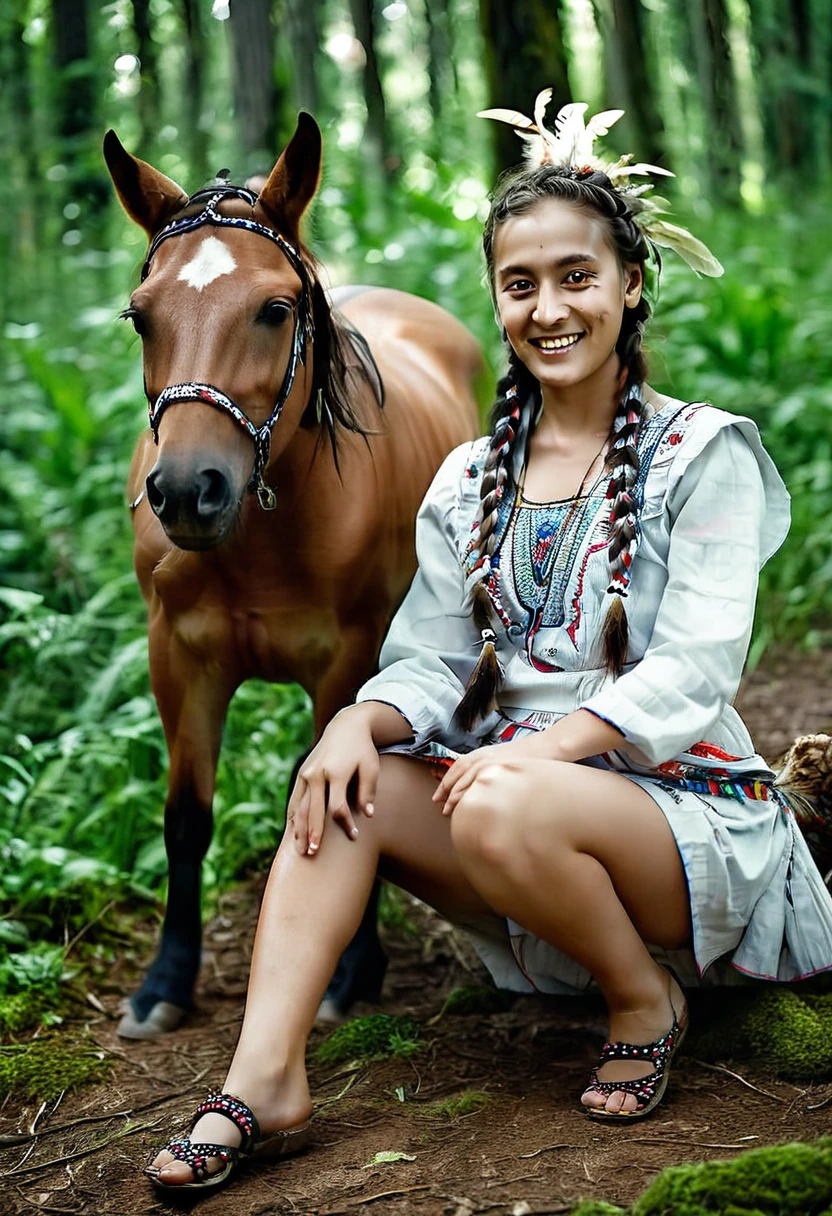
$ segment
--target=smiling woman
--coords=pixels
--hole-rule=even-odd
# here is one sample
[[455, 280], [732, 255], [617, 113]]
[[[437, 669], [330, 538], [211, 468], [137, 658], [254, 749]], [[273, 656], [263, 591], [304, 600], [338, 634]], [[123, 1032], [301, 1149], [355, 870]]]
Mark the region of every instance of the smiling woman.
[[788, 805], [732, 706], [751, 633], [759, 567], [783, 541], [788, 525], [788, 496], [752, 422], [706, 405], [663, 398], [649, 388], [642, 342], [648, 311], [644, 269], [660, 238], [710, 274], [721, 267], [691, 235], [665, 222], [627, 178], [651, 167], [597, 162], [591, 146], [621, 112], [597, 116], [585, 128], [582, 105], [560, 112], [556, 135], [545, 130], [540, 100], [534, 122], [512, 113], [508, 120], [530, 139], [536, 162], [500, 183], [483, 238], [491, 286], [509, 357], [486, 437], [452, 451], [435, 478], [416, 521], [419, 570], [381, 648], [380, 670], [332, 721], [301, 769], [286, 812], [293, 828], [278, 852], [263, 902], [242, 1034], [221, 1097], [199, 1108], [191, 1137], [169, 1143], [149, 1169], [160, 1187], [219, 1185], [257, 1145], [280, 1154], [303, 1140], [312, 1106], [304, 1065], [306, 1040], [327, 973], [357, 921], [376, 869], [466, 928], [498, 985], [520, 991], [577, 992], [596, 982], [609, 1008], [609, 1037], [580, 1100], [589, 1118], [621, 1123], [650, 1114], [662, 1100], [688, 1018], [682, 984], [718, 976], [718, 962], [759, 978], [789, 980], [832, 967], [832, 903]]

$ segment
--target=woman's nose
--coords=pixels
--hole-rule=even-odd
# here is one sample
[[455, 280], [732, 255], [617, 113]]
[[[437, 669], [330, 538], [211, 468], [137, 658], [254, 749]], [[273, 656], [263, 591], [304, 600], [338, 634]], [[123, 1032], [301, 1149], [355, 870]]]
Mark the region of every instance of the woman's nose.
[[569, 313], [568, 303], [556, 289], [541, 284], [532, 314], [532, 319], [541, 326], [551, 326], [563, 320]]

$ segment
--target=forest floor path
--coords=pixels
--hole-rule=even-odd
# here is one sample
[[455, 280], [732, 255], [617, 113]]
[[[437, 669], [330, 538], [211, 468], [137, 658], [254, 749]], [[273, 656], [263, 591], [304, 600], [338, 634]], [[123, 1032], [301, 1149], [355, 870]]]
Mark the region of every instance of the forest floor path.
[[[416, 903], [405, 911], [411, 929], [384, 933], [391, 964], [385, 987], [384, 1012], [410, 1014], [421, 1022], [424, 1047], [410, 1058], [393, 1058], [352, 1068], [312, 1066], [311, 1079], [318, 1106], [312, 1150], [296, 1159], [251, 1169], [229, 1189], [200, 1201], [199, 1214], [220, 1216], [537, 1216], [567, 1212], [581, 1196], [628, 1204], [669, 1164], [729, 1157], [746, 1148], [818, 1136], [832, 1128], [832, 1085], [789, 1085], [747, 1065], [722, 1067], [682, 1055], [673, 1072], [669, 1096], [652, 1119], [622, 1128], [586, 1121], [577, 1100], [604, 1035], [602, 1004], [591, 999], [520, 997], [505, 1012], [439, 1017], [445, 996], [455, 987], [483, 982], [484, 974], [469, 948], [446, 924]], [[182, 1128], [209, 1086], [220, 1084], [238, 1032], [261, 881], [251, 881], [226, 894], [208, 928], [197, 1011], [182, 1030], [156, 1043], [127, 1043], [115, 1037], [119, 994], [136, 985], [140, 962], [152, 949], [155, 921], [146, 920], [112, 974], [96, 983], [88, 1015], [64, 1024], [67, 1035], [87, 1034], [114, 1064], [110, 1081], [67, 1096], [37, 1124], [38, 1137], [0, 1150], [0, 1216], [37, 1212], [96, 1216], [137, 1216], [169, 1210], [140, 1172], [152, 1150]], [[774, 761], [796, 735], [832, 724], [832, 653], [768, 658], [744, 683], [738, 703], [762, 754]], [[29, 1129], [37, 1108], [8, 1100], [0, 1110], [1, 1135]], [[466, 1094], [486, 1095], [466, 1114], [449, 1114], [454, 1099]], [[373, 1163], [379, 1153], [406, 1154], [401, 1160]], [[315, 1030], [312, 1047], [325, 1036]]]

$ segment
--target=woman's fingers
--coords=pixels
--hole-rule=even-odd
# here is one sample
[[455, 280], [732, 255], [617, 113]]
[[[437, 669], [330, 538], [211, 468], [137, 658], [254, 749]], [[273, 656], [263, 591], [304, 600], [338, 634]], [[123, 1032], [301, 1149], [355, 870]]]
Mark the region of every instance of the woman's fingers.
[[299, 778], [295, 786], [287, 811], [287, 826], [291, 824], [295, 846], [298, 852], [302, 854], [306, 851], [308, 835], [309, 788], [306, 781]]
[[359, 761], [357, 789], [357, 806], [368, 818], [374, 814], [374, 803], [380, 768], [378, 754], [373, 748], [371, 755], [363, 758]]
[[472, 762], [460, 776], [449, 793], [442, 808], [442, 813], [445, 817], [450, 815], [466, 790], [473, 784], [483, 767], [483, 762], [477, 763]]
[[338, 823], [349, 837], [353, 839], [357, 837], [358, 831], [352, 816], [347, 797], [347, 785], [352, 776], [351, 772], [347, 777], [329, 774], [329, 786], [327, 804], [328, 810], [334, 822]]
[[433, 802], [444, 802], [456, 783], [471, 764], [476, 753], [459, 757], [449, 768], [442, 779], [433, 796]]
[[321, 842], [325, 824], [326, 806], [326, 785], [323, 773], [314, 775], [309, 782], [309, 797], [307, 817], [306, 835], [302, 842], [301, 852], [313, 856], [317, 851]]

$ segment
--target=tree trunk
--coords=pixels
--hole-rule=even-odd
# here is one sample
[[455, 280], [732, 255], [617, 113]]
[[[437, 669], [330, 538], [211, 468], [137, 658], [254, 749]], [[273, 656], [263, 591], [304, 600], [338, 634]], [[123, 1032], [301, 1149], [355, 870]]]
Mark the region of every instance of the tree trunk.
[[363, 70], [363, 90], [367, 114], [366, 133], [373, 158], [387, 176], [396, 166], [393, 161], [386, 109], [377, 50], [378, 20], [375, 0], [350, 0], [350, 10], [356, 38], [361, 42], [365, 53], [365, 64]]
[[140, 62], [140, 90], [138, 96], [138, 108], [141, 134], [140, 139], [141, 146], [149, 157], [151, 148], [157, 137], [159, 126], [158, 95], [158, 54], [157, 45], [152, 38], [150, 6], [150, 0], [132, 0], [133, 14], [133, 24], [136, 41], [136, 52]]
[[804, 171], [816, 171], [816, 141], [817, 95], [824, 90], [819, 78], [815, 79], [816, 65], [811, 33], [809, 6], [805, 0], [789, 0], [785, 6], [778, 0], [749, 0], [751, 32], [759, 79], [764, 136], [771, 174], [797, 175]]
[[276, 150], [280, 100], [275, 73], [275, 31], [271, 14], [271, 0], [231, 0], [229, 21], [232, 50], [234, 107], [243, 150], [251, 163], [246, 168], [260, 169], [273, 161]]
[[[551, 119], [559, 108], [572, 100], [563, 42], [561, 0], [480, 0], [480, 17], [486, 49], [486, 75], [488, 84], [489, 106], [512, 108], [531, 116], [537, 93], [547, 87], [553, 87], [553, 98], [548, 114]], [[494, 123], [493, 130], [498, 168], [502, 169], [520, 162], [522, 149], [516, 136], [509, 127]]]
[[429, 94], [429, 101], [433, 124], [433, 141], [436, 148], [440, 148], [443, 108], [443, 98], [451, 82], [451, 72], [453, 68], [450, 47], [450, 38], [448, 0], [425, 0], [425, 12], [427, 23]]
[[606, 81], [606, 102], [609, 107], [625, 109], [625, 114], [616, 127], [616, 147], [624, 151], [632, 151], [637, 159], [660, 163], [664, 153], [664, 132], [653, 83], [658, 68], [649, 46], [648, 15], [641, 0], [592, 0], [596, 21], [603, 44]]
[[54, 116], [55, 128], [61, 147], [61, 155], [68, 167], [68, 194], [83, 202], [90, 211], [97, 214], [109, 203], [110, 187], [103, 169], [95, 171], [90, 153], [101, 132], [97, 112], [96, 73], [90, 43], [86, 0], [51, 0], [53, 61], [55, 69], [54, 92]]
[[189, 158], [193, 174], [194, 188], [208, 178], [208, 138], [203, 123], [205, 103], [205, 65], [206, 57], [205, 34], [202, 22], [200, 0], [181, 0], [181, 10], [185, 36], [185, 68], [183, 118], [186, 126]]
[[291, 74], [293, 101], [297, 107], [317, 115], [321, 101], [317, 67], [317, 56], [321, 38], [320, 5], [311, 0], [287, 0], [286, 7], [287, 26], [291, 45], [293, 70]]
[[743, 142], [729, 37], [729, 21], [725, 0], [698, 0], [683, 6], [687, 18], [705, 134], [705, 169], [714, 193], [730, 200], [736, 200], [739, 196]]

